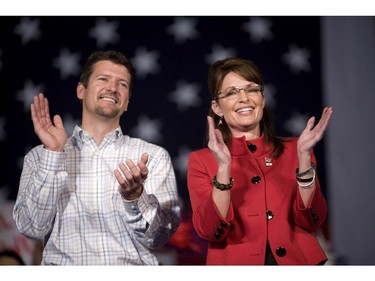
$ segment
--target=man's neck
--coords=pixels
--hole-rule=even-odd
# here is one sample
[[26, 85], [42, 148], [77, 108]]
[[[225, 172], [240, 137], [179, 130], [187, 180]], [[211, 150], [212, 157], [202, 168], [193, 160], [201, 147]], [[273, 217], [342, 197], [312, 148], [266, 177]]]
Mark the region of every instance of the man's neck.
[[119, 120], [117, 119], [112, 119], [114, 120], [99, 121], [97, 120], [93, 122], [82, 120], [82, 129], [86, 131], [94, 138], [95, 142], [99, 145], [107, 134], [113, 131], [118, 128], [119, 124]]

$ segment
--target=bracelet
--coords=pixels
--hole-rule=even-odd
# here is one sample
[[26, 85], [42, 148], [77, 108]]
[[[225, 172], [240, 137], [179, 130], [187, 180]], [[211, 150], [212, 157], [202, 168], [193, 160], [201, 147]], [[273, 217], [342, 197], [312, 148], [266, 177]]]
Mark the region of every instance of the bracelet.
[[302, 178], [298, 176], [296, 176], [296, 178], [297, 182], [301, 183], [305, 183], [313, 181], [315, 178], [315, 171], [313, 168], [312, 173], [313, 171], [313, 176], [309, 178]]
[[212, 182], [215, 187], [216, 188], [222, 191], [229, 190], [233, 187], [234, 178], [230, 178], [230, 180], [229, 184], [223, 184], [218, 182], [215, 174], [215, 177], [214, 177]]
[[[305, 189], [308, 189], [309, 188], [314, 184], [316, 176], [315, 170], [313, 170], [313, 176], [310, 178], [306, 179], [302, 179], [298, 177], [297, 178], [297, 182], [299, 186]], [[307, 184], [304, 184], [305, 183]]]
[[310, 171], [314, 169], [314, 166], [312, 162], [311, 165], [308, 169], [307, 169], [304, 171], [300, 173], [299, 174], [299, 170], [298, 166], [296, 170], [295, 173], [296, 171], [296, 176], [299, 177], [301, 177], [307, 175]]

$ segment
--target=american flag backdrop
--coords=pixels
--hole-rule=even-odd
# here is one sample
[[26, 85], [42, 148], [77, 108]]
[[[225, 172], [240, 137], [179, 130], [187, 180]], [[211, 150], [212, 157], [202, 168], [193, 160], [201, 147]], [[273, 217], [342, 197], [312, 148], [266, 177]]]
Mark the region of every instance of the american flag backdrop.
[[[203, 146], [206, 117], [210, 103], [207, 87], [207, 73], [210, 63], [231, 56], [237, 56], [254, 61], [262, 71], [265, 82], [266, 103], [273, 110], [276, 133], [282, 136], [298, 136], [305, 126], [307, 119], [313, 115], [320, 117], [322, 107], [320, 17], [314, 16], [118, 16], [2, 16], [0, 31], [0, 91], [2, 98], [0, 105], [0, 151], [1, 157], [0, 202], [12, 201], [16, 198], [24, 155], [39, 142], [33, 130], [30, 114], [30, 104], [34, 95], [43, 92], [50, 100], [51, 114], [61, 114], [67, 131], [71, 133], [75, 124], [80, 123], [81, 105], [76, 96], [76, 89], [82, 65], [89, 54], [98, 49], [113, 49], [123, 52], [132, 62], [136, 71], [133, 94], [130, 101], [129, 110], [122, 118], [121, 125], [125, 133], [165, 147], [171, 155], [177, 178], [179, 193], [186, 209], [190, 209], [189, 197], [186, 183], [187, 157], [190, 152]], [[323, 191], [329, 197], [325, 184], [324, 138], [315, 149], [318, 160], [319, 175]], [[13, 243], [9, 236], [0, 243]], [[7, 224], [0, 222], [0, 228]]]

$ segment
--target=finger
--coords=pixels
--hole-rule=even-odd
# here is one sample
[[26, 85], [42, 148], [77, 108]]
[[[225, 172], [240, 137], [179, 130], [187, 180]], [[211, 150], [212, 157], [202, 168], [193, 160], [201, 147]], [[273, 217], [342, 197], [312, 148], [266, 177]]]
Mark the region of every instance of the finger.
[[[44, 118], [46, 115], [46, 99], [42, 93], [40, 93], [39, 96], [39, 100], [40, 114], [41, 118]], [[47, 102], [47, 107], [48, 105], [48, 100]]]
[[132, 174], [130, 173], [129, 168], [126, 164], [122, 162], [120, 163], [119, 163], [118, 167], [122, 174], [122, 177], [126, 180], [129, 185], [132, 185], [134, 183], [134, 179]]
[[127, 183], [125, 179], [120, 172], [116, 169], [115, 171], [114, 169], [114, 174], [117, 180], [120, 185], [126, 185], [126, 183]]
[[141, 176], [142, 179], [146, 179], [148, 174], [148, 169], [146, 165], [148, 161], [148, 154], [146, 153], [144, 153], [141, 158], [139, 162], [138, 161], [138, 166]]
[[135, 182], [140, 183], [142, 179], [140, 168], [136, 165], [130, 160], [126, 160], [126, 164], [127, 168], [125, 172], [124, 173], [125, 177], [129, 183]]
[[33, 101], [33, 106], [35, 110], [35, 117], [39, 119], [41, 118], [40, 113], [40, 100], [39, 96], [41, 95], [36, 95], [38, 96], [34, 96]]
[[313, 116], [311, 117], [310, 117], [305, 128], [305, 131], [311, 131], [313, 129], [315, 122], [315, 117]]
[[208, 125], [209, 135], [209, 139], [213, 141], [216, 141], [215, 128], [214, 120], [211, 116], [207, 116]]
[[38, 124], [39, 126], [39, 120], [38, 115], [36, 110], [36, 106], [33, 102], [30, 107], [31, 111], [31, 117], [34, 125], [34, 129]]
[[217, 143], [221, 143], [224, 144], [223, 136], [220, 130], [219, 129], [215, 129], [214, 132], [216, 140]]
[[322, 137], [322, 136], [328, 125], [329, 120], [332, 113], [332, 108], [325, 107], [323, 111], [320, 119], [318, 123], [314, 129], [317, 134]]
[[322, 113], [321, 122], [321, 123], [324, 128], [325, 129], [328, 125], [328, 123], [331, 117], [333, 111], [332, 107], [328, 107], [324, 108], [324, 109]]
[[140, 164], [146, 165], [148, 161], [149, 155], [147, 153], [143, 153], [139, 162], [137, 163]]
[[44, 105], [43, 103], [44, 109], [44, 114], [46, 115], [44, 115], [49, 121], [50, 119], [49, 103], [49, 102], [47, 98], [45, 97], [44, 97], [43, 101]]
[[59, 115], [55, 115], [53, 118], [54, 126], [55, 124], [56, 128], [64, 128], [63, 122], [61, 116]]

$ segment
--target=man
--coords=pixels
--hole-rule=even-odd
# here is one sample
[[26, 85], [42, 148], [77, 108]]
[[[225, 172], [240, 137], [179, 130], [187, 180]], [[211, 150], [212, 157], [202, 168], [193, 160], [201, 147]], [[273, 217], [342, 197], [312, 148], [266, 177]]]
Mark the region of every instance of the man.
[[157, 265], [158, 261], [152, 250], [165, 244], [174, 233], [180, 222], [180, 211], [175, 176], [170, 157], [167, 151], [161, 147], [123, 134], [120, 125], [120, 117], [128, 108], [132, 88], [133, 70], [131, 63], [123, 54], [115, 51], [98, 51], [91, 55], [85, 65], [76, 91], [78, 99], [82, 102], [82, 125], [75, 127], [72, 135], [69, 139], [60, 116], [55, 114], [52, 121], [50, 117], [48, 99], [41, 93], [35, 97], [30, 109], [34, 130], [42, 144], [34, 148], [26, 155], [17, 198], [13, 214], [18, 229], [27, 237], [45, 240], [42, 265]]

